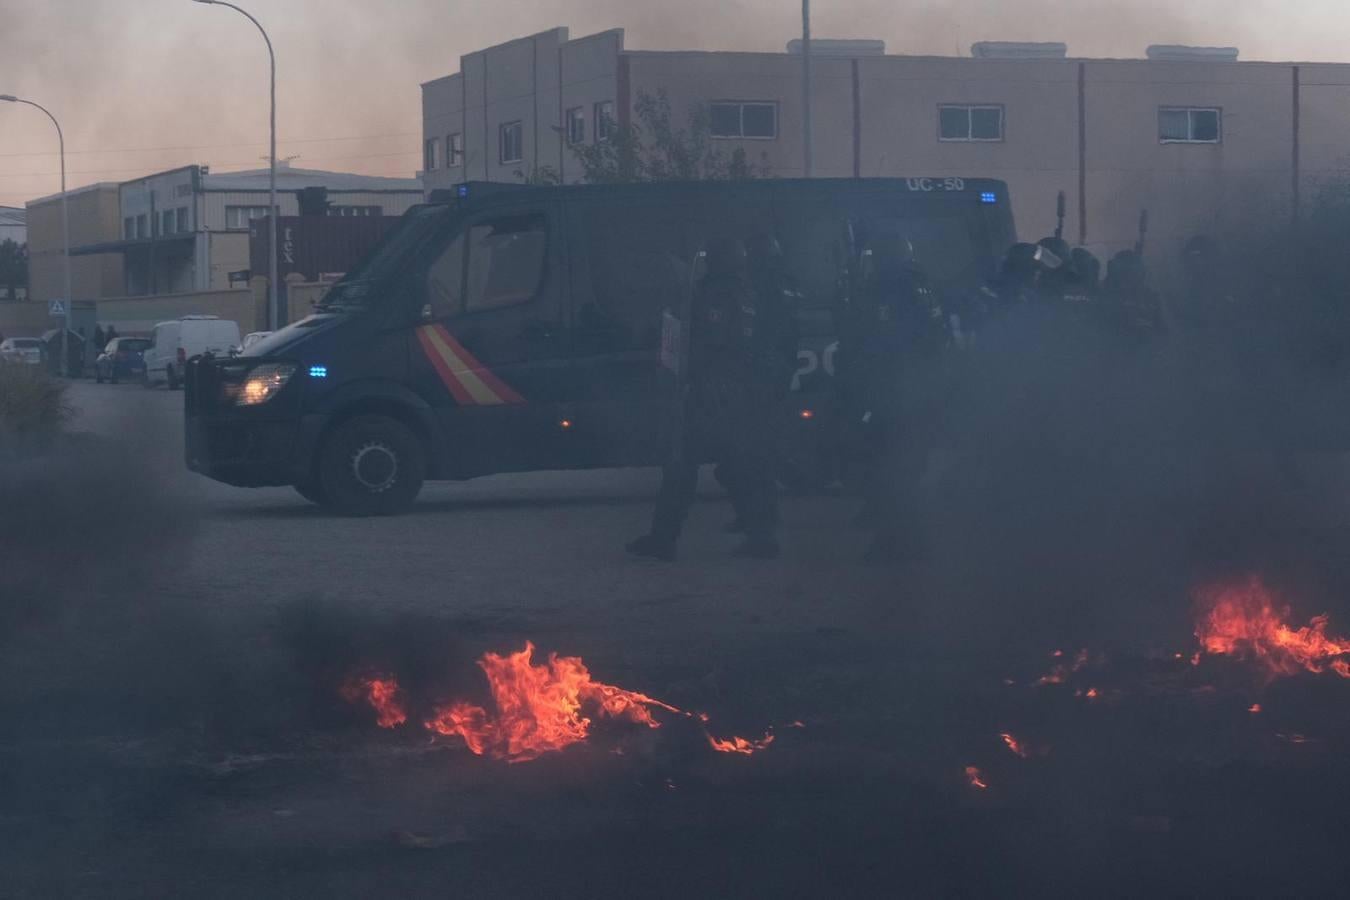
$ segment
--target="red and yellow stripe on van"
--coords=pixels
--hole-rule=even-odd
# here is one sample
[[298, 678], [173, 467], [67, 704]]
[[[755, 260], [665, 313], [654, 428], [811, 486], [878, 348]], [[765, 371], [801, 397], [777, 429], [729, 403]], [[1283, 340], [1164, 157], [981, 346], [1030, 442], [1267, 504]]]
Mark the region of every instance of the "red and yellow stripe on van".
[[523, 397], [499, 379], [460, 344], [442, 324], [422, 325], [417, 330], [417, 336], [423, 351], [458, 404], [482, 406], [520, 404], [525, 402]]

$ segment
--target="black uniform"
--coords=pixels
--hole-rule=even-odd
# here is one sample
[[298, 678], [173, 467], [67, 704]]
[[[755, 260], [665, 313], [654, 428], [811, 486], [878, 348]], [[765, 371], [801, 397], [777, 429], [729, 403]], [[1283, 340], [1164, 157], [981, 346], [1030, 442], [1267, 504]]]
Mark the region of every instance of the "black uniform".
[[949, 320], [925, 273], [914, 261], [907, 242], [882, 240], [876, 243], [865, 257], [863, 277], [849, 335], [850, 380], [847, 388], [855, 393], [853, 408], [861, 411], [869, 450], [864, 490], [876, 536], [868, 557], [879, 559], [917, 550], [921, 539], [918, 490], [935, 437], [942, 404], [941, 355], [951, 339]]
[[1109, 262], [1102, 293], [1109, 313], [1109, 321], [1115, 333], [1133, 339], [1152, 337], [1162, 333], [1164, 324], [1160, 299], [1148, 284], [1147, 272], [1142, 257], [1133, 250], [1125, 250], [1116, 254]]
[[699, 464], [709, 460], [724, 464], [735, 476], [737, 505], [748, 537], [742, 552], [755, 556], [775, 556], [776, 494], [772, 474], [772, 441], [767, 424], [772, 414], [769, 402], [775, 381], [759, 350], [760, 342], [759, 304], [747, 276], [744, 248], [738, 242], [718, 242], [708, 247], [707, 272], [696, 287], [691, 310], [689, 369], [679, 446], [665, 467], [650, 534], [629, 544], [630, 553], [667, 559], [673, 558], [675, 545], [695, 494]]
[[[777, 450], [781, 446], [784, 406], [796, 369], [799, 340], [797, 313], [799, 295], [791, 278], [786, 272], [781, 248], [776, 240], [766, 235], [758, 235], [746, 243], [749, 283], [755, 298], [755, 333], [750, 345], [754, 356], [754, 377], [765, 382], [755, 388], [757, 397], [761, 402], [754, 413], [763, 427], [762, 439], [769, 444], [773, 471], [778, 472]], [[734, 462], [724, 462], [717, 467], [717, 479], [727, 490], [737, 516], [728, 531], [744, 532], [753, 512], [747, 509], [747, 502], [753, 502], [753, 494], [748, 492], [748, 486], [754, 484], [753, 477], [741, 471]], [[772, 516], [777, 521], [776, 489], [772, 497]]]

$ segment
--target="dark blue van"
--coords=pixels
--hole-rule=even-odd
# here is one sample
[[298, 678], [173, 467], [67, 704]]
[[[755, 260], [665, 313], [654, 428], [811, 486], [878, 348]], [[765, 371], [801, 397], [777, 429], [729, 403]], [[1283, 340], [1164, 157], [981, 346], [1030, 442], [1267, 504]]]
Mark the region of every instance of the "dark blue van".
[[836, 306], [854, 234], [879, 226], [902, 229], [937, 285], [966, 286], [1015, 240], [1006, 185], [981, 178], [775, 180], [546, 187], [471, 183], [459, 186], [449, 201], [418, 206], [305, 317], [231, 358], [200, 357], [190, 364], [186, 381], [187, 465], [195, 471], [237, 486], [293, 485], [305, 497], [352, 515], [388, 514], [407, 508], [426, 479], [465, 479], [499, 472], [660, 464], [668, 451], [676, 406], [681, 327], [697, 273], [697, 253], [713, 238], [777, 237], [800, 295], [801, 354], [790, 407], [792, 459], [808, 467], [817, 450], [832, 379]]

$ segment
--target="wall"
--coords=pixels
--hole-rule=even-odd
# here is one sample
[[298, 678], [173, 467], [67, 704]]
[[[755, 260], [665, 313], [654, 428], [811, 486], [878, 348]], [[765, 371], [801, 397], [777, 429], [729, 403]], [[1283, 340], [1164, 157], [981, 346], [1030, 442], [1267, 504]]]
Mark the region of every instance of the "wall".
[[[555, 124], [561, 134], [565, 126], [564, 115], [567, 109], [581, 106], [586, 120], [586, 143], [594, 142], [594, 109], [597, 102], [614, 101], [617, 116], [622, 119], [624, 111], [619, 109], [618, 75], [620, 54], [623, 49], [624, 33], [620, 28], [565, 43], [560, 49], [556, 66], [560, 70], [558, 116]], [[557, 142], [557, 161], [541, 160], [541, 164], [552, 164], [565, 182], [574, 182], [580, 179], [582, 172], [564, 138]]]
[[213, 315], [238, 322], [242, 333], [265, 329], [260, 323], [255, 295], [252, 290], [245, 288], [232, 290], [168, 294], [145, 297], [104, 298], [97, 302], [98, 323], [114, 325], [121, 334], [147, 333], [159, 322], [176, 319], [188, 315]]
[[5, 337], [38, 337], [50, 328], [59, 327], [59, 319], [49, 317], [46, 304], [30, 303], [0, 303], [0, 333]]
[[[630, 103], [636, 104], [641, 93], [655, 94], [663, 88], [670, 99], [674, 126], [686, 128], [691, 107], [719, 100], [770, 101], [778, 104], [778, 138], [772, 139], [734, 140], [714, 139], [715, 144], [727, 154], [741, 147], [751, 163], [767, 167], [774, 177], [803, 177], [802, 58], [783, 54], [719, 53], [636, 53], [624, 53], [628, 71]], [[814, 174], [819, 177], [847, 177], [853, 175], [853, 101], [851, 60], [836, 58], [813, 58]]]
[[[61, 202], [58, 196], [30, 203], [27, 208], [27, 223], [29, 234], [30, 300], [45, 303], [64, 294], [61, 218]], [[117, 185], [104, 184], [70, 192], [68, 197], [71, 241], [72, 247], [118, 240], [121, 236]], [[72, 290], [77, 300], [124, 294], [123, 261], [120, 252], [87, 256], [71, 256]]]
[[[1107, 253], [1133, 242], [1140, 209], [1148, 209], [1150, 217], [1149, 243], [1156, 261], [1170, 267], [1186, 238], [1200, 231], [1214, 233], [1257, 221], [1288, 221], [1291, 215], [1291, 176], [1293, 137], [1292, 68], [1286, 65], [1127, 61], [1086, 62], [1088, 235], [1091, 248]], [[1166, 105], [1222, 108], [1222, 142], [1215, 144], [1160, 143], [1158, 135], [1158, 109]]]

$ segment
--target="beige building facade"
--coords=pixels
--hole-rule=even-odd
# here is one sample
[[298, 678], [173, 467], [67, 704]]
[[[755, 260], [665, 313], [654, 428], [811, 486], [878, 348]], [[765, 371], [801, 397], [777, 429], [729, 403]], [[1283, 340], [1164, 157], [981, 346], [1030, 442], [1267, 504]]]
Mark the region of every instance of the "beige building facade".
[[[31, 201], [26, 205], [29, 255], [30, 300], [44, 303], [64, 296], [64, 279], [61, 196], [57, 194]], [[120, 224], [118, 187], [117, 183], [100, 183], [68, 191], [71, 248], [117, 240]], [[115, 295], [123, 290], [123, 261], [120, 254], [110, 253], [71, 256], [72, 292], [76, 299]]]
[[[1061, 45], [977, 45], [973, 57], [913, 57], [886, 55], [871, 41], [852, 54], [844, 43], [824, 42], [813, 64], [813, 176], [984, 176], [1008, 181], [1020, 237], [1035, 240], [1054, 230], [1056, 193], [1066, 193], [1066, 238], [1104, 256], [1134, 244], [1141, 210], [1149, 211], [1152, 258], [1169, 260], [1186, 236], [1292, 219], [1350, 170], [1350, 65], [1237, 61], [1236, 52], [1151, 47], [1147, 59], [1072, 59]], [[709, 111], [714, 141], [728, 152], [736, 148], [775, 177], [803, 176], [802, 58], [796, 53], [657, 52], [626, 49], [620, 29], [573, 40], [560, 28], [466, 55], [458, 73], [423, 84], [424, 185], [428, 192], [468, 180], [519, 181], [547, 165], [569, 182], [581, 178], [581, 169], [567, 143], [603, 140], [606, 114], [622, 125], [633, 122], [639, 96], [665, 91], [679, 124], [693, 106]]]

